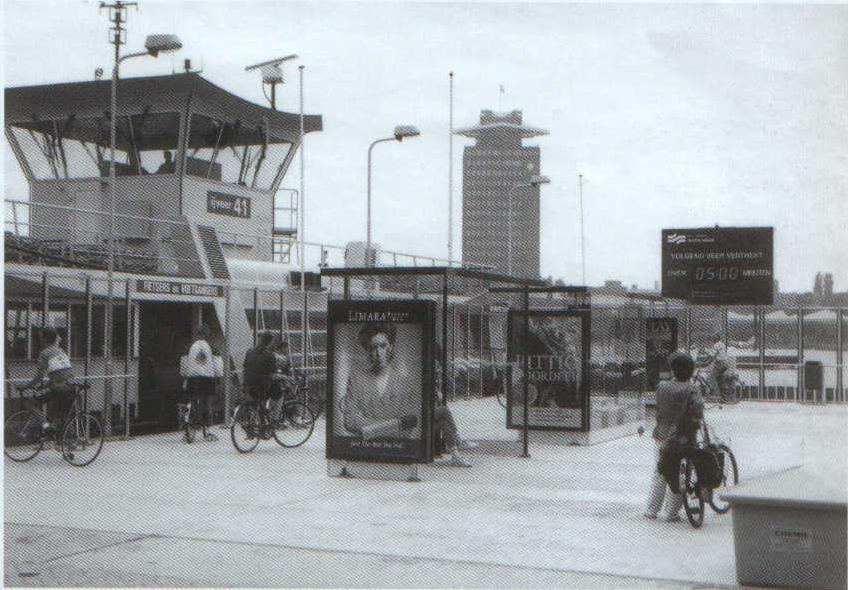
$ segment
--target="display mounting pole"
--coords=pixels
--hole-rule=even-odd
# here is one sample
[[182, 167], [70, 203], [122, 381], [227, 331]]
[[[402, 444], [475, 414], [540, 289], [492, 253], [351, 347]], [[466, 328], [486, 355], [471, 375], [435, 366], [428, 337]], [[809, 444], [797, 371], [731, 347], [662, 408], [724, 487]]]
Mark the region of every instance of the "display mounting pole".
[[449, 154], [448, 177], [448, 266], [452, 266], [453, 262], [453, 89], [454, 75], [452, 70], [449, 74]]
[[523, 323], [522, 362], [523, 402], [523, 450], [522, 457], [529, 458], [529, 442], [528, 438], [529, 430], [528, 424], [529, 418], [529, 407], [528, 400], [529, 396], [528, 377], [529, 366], [528, 359], [528, 350], [527, 343], [529, 335], [529, 290], [525, 284], [523, 292], [523, 310], [524, 314]]
[[305, 375], [307, 367], [308, 309], [308, 294], [305, 284], [305, 185], [304, 176], [305, 172], [304, 119], [304, 66], [299, 65], [299, 131], [300, 153], [300, 201], [299, 205], [300, 223], [300, 272], [301, 276], [300, 280], [303, 299], [303, 306], [301, 322], [301, 365]]

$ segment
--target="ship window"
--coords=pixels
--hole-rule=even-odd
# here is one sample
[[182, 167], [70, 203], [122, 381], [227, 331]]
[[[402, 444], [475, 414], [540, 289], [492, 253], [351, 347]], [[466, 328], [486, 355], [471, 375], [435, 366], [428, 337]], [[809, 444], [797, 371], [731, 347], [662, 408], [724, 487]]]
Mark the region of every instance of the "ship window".
[[5, 357], [8, 359], [25, 359], [27, 356], [28, 332], [28, 306], [25, 304], [13, 304], [7, 303], [6, 310], [5, 337]]
[[[109, 116], [81, 118], [72, 115], [61, 119], [45, 120], [34, 118], [30, 121], [14, 123], [9, 127], [13, 136], [19, 146], [28, 166], [36, 179], [55, 179], [104, 177], [109, 175], [110, 144]], [[165, 152], [171, 152], [171, 162], [175, 162], [180, 116], [176, 113], [143, 113], [121, 117], [117, 119], [115, 159], [117, 175], [136, 175], [174, 172], [173, 166], [166, 162]]]
[[270, 189], [285, 158], [291, 148], [291, 144], [270, 133], [266, 121], [252, 122], [239, 120], [223, 121], [199, 114], [193, 114], [191, 120], [185, 166], [186, 174], [254, 188]]

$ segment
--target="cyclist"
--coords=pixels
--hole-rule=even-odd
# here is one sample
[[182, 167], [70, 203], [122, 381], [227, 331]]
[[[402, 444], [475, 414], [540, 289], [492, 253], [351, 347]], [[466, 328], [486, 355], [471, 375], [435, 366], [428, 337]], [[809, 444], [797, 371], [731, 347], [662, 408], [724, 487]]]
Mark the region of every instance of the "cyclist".
[[[265, 406], [272, 384], [280, 379], [275, 377], [277, 361], [273, 351], [274, 345], [274, 335], [269, 332], [263, 332], [258, 335], [257, 345], [246, 353], [243, 364], [244, 392], [256, 403], [261, 412], [269, 410]], [[252, 437], [254, 433], [247, 433]]]
[[35, 398], [38, 403], [47, 402], [47, 415], [48, 421], [41, 426], [45, 432], [59, 427], [64, 419], [72, 404], [75, 393], [75, 389], [71, 382], [74, 376], [71, 362], [66, 352], [60, 347], [61, 337], [55, 329], [49, 327], [41, 329], [41, 339], [44, 347], [39, 356], [36, 374], [30, 382], [19, 387], [21, 390], [43, 386], [47, 392]]
[[705, 352], [706, 362], [709, 366], [709, 373], [712, 389], [719, 392], [722, 402], [733, 398], [733, 390], [737, 376], [735, 369], [735, 363], [729, 356], [720, 332], [715, 332], [710, 340], [711, 344], [707, 348]]
[[208, 431], [211, 400], [216, 394], [215, 379], [214, 357], [211, 347], [208, 342], [211, 333], [207, 325], [201, 325], [197, 333], [197, 337], [188, 351], [184, 387], [189, 401], [196, 405], [197, 411], [203, 430], [204, 438], [208, 441], [216, 441], [217, 437]]
[[672, 439], [680, 438], [689, 442], [693, 441], [703, 414], [703, 401], [696, 387], [690, 382], [695, 364], [690, 355], [678, 351], [669, 357], [669, 364], [675, 379], [659, 383], [656, 393], [656, 426], [653, 431], [655, 447], [648, 501], [644, 516], [649, 519], [655, 519], [665, 500], [664, 520], [670, 522], [680, 520], [679, 512], [683, 503], [682, 495], [671, 493], [664, 476], [659, 471], [659, 463], [664, 445]]

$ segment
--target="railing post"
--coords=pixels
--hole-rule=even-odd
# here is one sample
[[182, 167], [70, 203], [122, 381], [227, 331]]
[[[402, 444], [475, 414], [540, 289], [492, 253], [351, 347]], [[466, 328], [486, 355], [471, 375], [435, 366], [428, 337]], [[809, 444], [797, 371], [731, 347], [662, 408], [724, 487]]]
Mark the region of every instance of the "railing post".
[[765, 311], [763, 307], [758, 308], [760, 320], [759, 325], [759, 342], [760, 344], [759, 351], [758, 400], [762, 401], [765, 396], [765, 368], [766, 328], [766, 322]]
[[[43, 329], [48, 326], [49, 304], [49, 276], [47, 272], [44, 272], [42, 276], [42, 286], [41, 299], [42, 309], [41, 328]], [[39, 333], [39, 344], [41, 344], [41, 333]]]
[[131, 286], [130, 279], [125, 279], [125, 304], [126, 326], [124, 365], [124, 420], [125, 424], [124, 439], [128, 439], [130, 435], [130, 421], [128, 395], [129, 387], [129, 375], [133, 329], [132, 319]]
[[254, 348], [258, 343], [259, 317], [259, 291], [257, 287], [254, 287], [253, 292], [253, 309], [254, 313], [253, 332], [253, 342]]
[[804, 371], [804, 367], [805, 361], [804, 356], [805, 352], [804, 348], [804, 337], [805, 325], [803, 309], [800, 305], [797, 309], [797, 356], [798, 360], [796, 368], [796, 395], [794, 401], [798, 402], [798, 395], [803, 393], [803, 399], [806, 400], [806, 387]]
[[[91, 285], [91, 277], [86, 274], [85, 281], [85, 290], [86, 312], [85, 320], [86, 326], [86, 332], [84, 370], [84, 377], [86, 385], [89, 385], [89, 377], [91, 369], [92, 347], [93, 300]], [[88, 409], [87, 401], [88, 395], [88, 389], [86, 388], [83, 393], [83, 411], [87, 413]]]
[[231, 305], [232, 289], [228, 284], [225, 288], [224, 337], [224, 412], [225, 426], [229, 428], [231, 424], [232, 411], [231, 413], [232, 399], [231, 390], [232, 386], [231, 355], [230, 341], [232, 334]]
[[837, 311], [837, 353], [836, 357], [837, 371], [837, 393], [836, 397], [837, 401], [846, 402], [844, 375], [845, 367], [844, 364], [844, 340], [845, 336], [843, 328], [844, 316], [844, 310], [840, 308]]

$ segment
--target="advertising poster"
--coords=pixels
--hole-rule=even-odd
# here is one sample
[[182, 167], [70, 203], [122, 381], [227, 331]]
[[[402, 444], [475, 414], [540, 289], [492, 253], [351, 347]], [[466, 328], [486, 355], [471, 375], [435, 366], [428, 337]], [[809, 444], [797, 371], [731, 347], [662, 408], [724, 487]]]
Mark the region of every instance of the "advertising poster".
[[667, 361], [669, 356], [677, 350], [678, 340], [678, 326], [676, 318], [646, 318], [646, 386], [649, 391], [654, 391], [661, 380], [667, 380], [671, 378], [671, 372]]
[[773, 228], [767, 227], [751, 228], [716, 228], [662, 229], [662, 297], [685, 299], [694, 304], [709, 305], [769, 305], [773, 303]]
[[431, 462], [433, 379], [434, 303], [429, 301], [391, 300], [367, 301], [330, 301], [328, 310], [327, 439], [327, 458], [379, 462], [408, 463]]
[[524, 343], [524, 313], [509, 310], [509, 359], [511, 367], [510, 389], [507, 401], [507, 428], [522, 429], [524, 418], [524, 394], [523, 385], [524, 355], [527, 355], [528, 401], [528, 428], [538, 430], [588, 430], [589, 401], [588, 397], [589, 333], [589, 311], [566, 312], [532, 311], [528, 314], [528, 338]]

